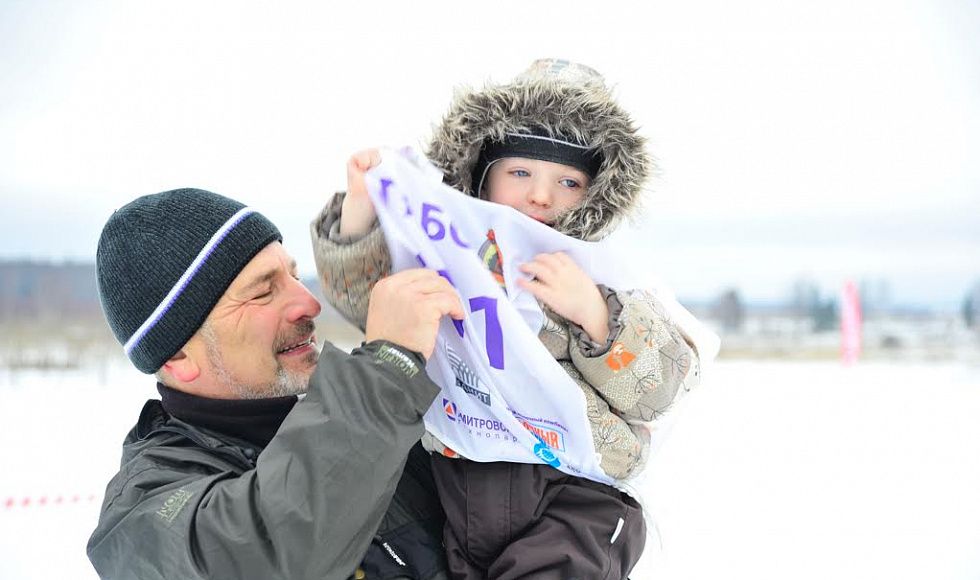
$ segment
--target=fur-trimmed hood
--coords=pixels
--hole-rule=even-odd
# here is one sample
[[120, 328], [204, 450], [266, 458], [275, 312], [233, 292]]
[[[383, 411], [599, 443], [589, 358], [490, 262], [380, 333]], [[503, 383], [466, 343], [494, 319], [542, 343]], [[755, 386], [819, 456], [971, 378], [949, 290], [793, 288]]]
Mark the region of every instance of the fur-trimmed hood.
[[586, 67], [558, 60], [535, 61], [530, 69], [510, 83], [488, 86], [481, 90], [462, 90], [457, 92], [448, 112], [435, 130], [427, 151], [428, 158], [444, 172], [444, 182], [474, 197], [472, 173], [485, 142], [501, 142], [509, 134], [524, 134], [543, 131], [552, 137], [571, 141], [597, 149], [602, 157], [602, 163], [580, 206], [560, 217], [554, 228], [575, 238], [591, 241], [602, 239], [638, 207], [645, 180], [653, 169], [653, 163], [645, 149], [646, 140], [640, 136], [629, 115], [617, 105], [598, 73]]

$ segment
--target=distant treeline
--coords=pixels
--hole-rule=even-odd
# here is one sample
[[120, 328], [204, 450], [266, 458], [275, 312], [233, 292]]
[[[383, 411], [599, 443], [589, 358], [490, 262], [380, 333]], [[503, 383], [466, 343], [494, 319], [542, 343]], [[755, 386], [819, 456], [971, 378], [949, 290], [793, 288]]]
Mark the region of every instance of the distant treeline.
[[0, 322], [39, 321], [63, 321], [67, 319], [93, 319], [101, 316], [94, 263], [48, 263], [22, 260], [18, 261], [0, 261]]
[[[122, 352], [104, 319], [100, 303], [94, 263], [76, 262], [57, 263], [26, 260], [0, 260], [0, 369], [70, 369], [88, 365], [103, 365], [108, 359], [121, 357]], [[359, 332], [346, 322], [332, 309], [325, 306], [317, 321], [320, 338], [354, 344], [361, 340]], [[323, 304], [317, 279], [312, 277], [302, 281]]]
[[[47, 262], [28, 260], [0, 260], [0, 324], [99, 321], [102, 317], [96, 278], [95, 264], [90, 262]], [[302, 281], [322, 303], [322, 296], [315, 276]], [[334, 312], [325, 309], [324, 317], [332, 322], [341, 320]]]

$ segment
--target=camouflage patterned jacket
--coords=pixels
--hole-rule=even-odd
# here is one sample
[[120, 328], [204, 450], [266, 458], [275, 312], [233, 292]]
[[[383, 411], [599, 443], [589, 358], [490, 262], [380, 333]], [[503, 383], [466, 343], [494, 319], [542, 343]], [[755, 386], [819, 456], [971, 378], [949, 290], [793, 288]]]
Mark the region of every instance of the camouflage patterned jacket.
[[[545, 309], [546, 318], [538, 337], [584, 393], [596, 451], [601, 455], [600, 467], [611, 477], [624, 479], [638, 472], [646, 455], [648, 440], [643, 422], [655, 420], [669, 409], [677, 396], [697, 384], [700, 373], [697, 353], [653, 295], [640, 291], [617, 292], [599, 285], [610, 311], [608, 340], [602, 345], [592, 342], [583, 329]], [[390, 258], [381, 229], [377, 225], [361, 239], [342, 239], [339, 234], [339, 220], [344, 193], [333, 198], [311, 225], [314, 252], [320, 279], [327, 301], [348, 320], [363, 331], [366, 319], [370, 290], [378, 280], [390, 273]], [[445, 447], [428, 433], [423, 440], [431, 451], [444, 452]]]

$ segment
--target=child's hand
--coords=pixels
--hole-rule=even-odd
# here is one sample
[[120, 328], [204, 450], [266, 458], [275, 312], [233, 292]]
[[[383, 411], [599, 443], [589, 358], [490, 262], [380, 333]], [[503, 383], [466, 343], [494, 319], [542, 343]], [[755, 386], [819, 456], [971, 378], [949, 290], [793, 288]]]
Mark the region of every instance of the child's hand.
[[343, 203], [340, 221], [340, 236], [358, 236], [366, 234], [371, 228], [376, 218], [376, 213], [368, 193], [364, 174], [381, 162], [380, 152], [376, 149], [368, 149], [356, 153], [348, 160], [347, 171], [348, 191]]
[[530, 280], [520, 278], [517, 282], [520, 287], [529, 291], [558, 315], [581, 326], [589, 335], [592, 340], [601, 344], [605, 343], [608, 337], [608, 308], [597, 286], [585, 272], [575, 264], [573, 260], [562, 252], [548, 254], [539, 254], [530, 262], [521, 265], [519, 270], [534, 277]]

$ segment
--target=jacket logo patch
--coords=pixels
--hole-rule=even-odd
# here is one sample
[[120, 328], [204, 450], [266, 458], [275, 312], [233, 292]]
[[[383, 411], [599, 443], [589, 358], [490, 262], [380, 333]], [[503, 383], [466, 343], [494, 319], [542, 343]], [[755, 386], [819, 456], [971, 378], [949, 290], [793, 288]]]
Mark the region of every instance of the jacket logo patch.
[[407, 355], [387, 345], [382, 345], [377, 352], [376, 357], [380, 360], [394, 364], [400, 370], [410, 378], [414, 377], [420, 371], [415, 362]]
[[617, 372], [627, 367], [635, 360], [636, 356], [625, 348], [624, 344], [620, 342], [615, 342], [611, 347], [609, 353], [605, 359], [606, 365], [615, 372]]
[[179, 489], [167, 499], [162, 507], [155, 513], [170, 524], [173, 521], [184, 507], [193, 494], [183, 489]]
[[398, 564], [403, 567], [407, 566], [403, 559], [398, 555], [388, 542], [383, 542], [382, 545], [394, 561]]

